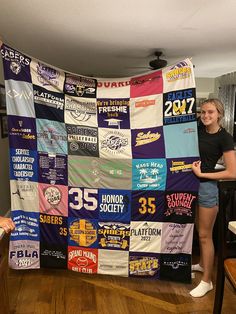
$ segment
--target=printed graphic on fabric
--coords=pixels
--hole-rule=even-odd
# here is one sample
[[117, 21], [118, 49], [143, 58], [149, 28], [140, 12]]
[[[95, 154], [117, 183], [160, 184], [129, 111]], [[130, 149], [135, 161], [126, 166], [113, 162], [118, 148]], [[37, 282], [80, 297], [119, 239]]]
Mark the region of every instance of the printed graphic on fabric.
[[131, 214], [132, 212], [131, 220], [136, 221], [162, 221], [164, 208], [164, 192], [158, 191], [133, 191], [132, 194], [132, 209]]
[[162, 228], [162, 223], [158, 222], [144, 221], [131, 221], [130, 232], [130, 251], [137, 252], [147, 252], [160, 253], [161, 251]]
[[131, 131], [129, 130], [122, 129], [118, 130], [101, 128], [99, 130], [99, 147], [100, 157], [103, 158], [132, 158], [131, 149]]
[[191, 88], [193, 89], [188, 89], [176, 91], [172, 91], [168, 93], [163, 94], [163, 117], [164, 125], [179, 123], [187, 122], [196, 121], [196, 98], [195, 89]]
[[99, 222], [98, 225], [98, 236], [99, 248], [103, 249], [122, 250], [128, 250], [129, 248], [130, 228], [130, 224], [126, 224], [121, 222]]
[[129, 259], [129, 276], [134, 277], [148, 278], [159, 279], [160, 263], [160, 255], [158, 254], [144, 253], [137, 252], [139, 253], [130, 252]]
[[53, 120], [61, 122], [64, 122], [64, 94], [57, 92], [58, 93], [50, 91], [38, 86], [34, 86], [34, 100], [36, 116], [38, 118], [44, 119]]
[[99, 192], [99, 220], [104, 221], [117, 221], [128, 222], [130, 221], [131, 211], [131, 191], [125, 190], [116, 190], [104, 189], [100, 189]]
[[134, 159], [132, 162], [133, 178], [132, 180], [133, 190], [165, 190], [166, 184], [166, 175], [167, 171], [166, 166], [166, 160], [164, 159]]
[[37, 151], [33, 151], [28, 149], [15, 149], [11, 148], [10, 151], [10, 179], [14, 179], [20, 181], [33, 181], [37, 182], [38, 180], [37, 156]]
[[81, 126], [75, 125], [66, 125], [67, 132], [68, 136], [68, 154], [73, 155], [82, 155], [97, 157], [99, 156], [98, 147], [98, 128]]
[[39, 193], [39, 200], [40, 212], [45, 214], [56, 215], [68, 216], [68, 188], [67, 186], [59, 185], [52, 185], [39, 183], [38, 185]]
[[131, 129], [151, 128], [153, 127], [162, 126], [163, 124], [163, 112], [162, 114], [163, 106], [163, 97], [162, 93], [157, 95], [145, 96], [146, 97], [131, 98], [130, 101], [130, 111]]
[[122, 188], [127, 190], [131, 190], [132, 186], [132, 160], [130, 159], [115, 159], [111, 160], [102, 158], [99, 162], [100, 164], [100, 177], [101, 187], [106, 188], [114, 189], [118, 189]]
[[162, 71], [163, 77], [163, 93], [171, 92], [172, 91], [181, 90], [187, 88], [195, 88], [195, 82], [193, 68], [191, 61], [188, 59], [186, 59], [172, 66], [164, 68]]
[[11, 233], [11, 241], [24, 240], [39, 241], [39, 213], [31, 212], [24, 212], [23, 210], [20, 210], [16, 211], [12, 211], [12, 219], [14, 222], [16, 227], [15, 228]]
[[128, 271], [129, 252], [122, 251], [108, 250], [99, 249], [98, 256], [98, 274], [111, 275], [115, 275], [119, 276], [128, 277]]
[[193, 191], [198, 191], [199, 183], [199, 181], [192, 171], [192, 163], [195, 161], [199, 160], [199, 157], [193, 157], [191, 158], [175, 158], [167, 159], [167, 184], [166, 188], [167, 190], [178, 191], [186, 190]]
[[39, 251], [39, 247], [40, 243], [41, 242], [37, 241], [24, 240], [19, 242], [17, 241], [10, 241], [9, 246], [9, 267], [13, 269], [36, 269], [40, 268]]
[[31, 83], [25, 82], [20, 81], [16, 82], [13, 80], [5, 80], [6, 97], [7, 111], [8, 115], [22, 116], [27, 117], [35, 118], [35, 113], [33, 95], [33, 88]]
[[98, 223], [97, 220], [93, 219], [81, 219], [72, 217], [68, 217], [69, 234], [68, 243], [69, 246], [78, 246], [96, 248], [98, 247], [97, 236]]
[[14, 116], [8, 115], [8, 122], [9, 140], [10, 148], [16, 148], [20, 149], [24, 148], [26, 149], [35, 150], [37, 149], [36, 130], [36, 125], [35, 120], [34, 118], [30, 118]]
[[67, 154], [67, 134], [66, 129], [64, 123], [62, 123], [55, 121], [43, 119], [36, 119], [37, 129], [37, 139], [38, 151], [51, 153], [56, 154]]
[[165, 222], [167, 223], [163, 223], [162, 230], [161, 252], [161, 253], [176, 254], [182, 253], [191, 254], [192, 248], [192, 241], [194, 224], [187, 224], [169, 223]]
[[186, 283], [191, 283], [191, 255], [185, 254], [161, 254], [160, 259], [160, 279], [165, 280], [169, 280], [173, 281], [173, 279], [176, 281]]
[[22, 209], [26, 212], [39, 212], [39, 204], [38, 187], [38, 183], [24, 180], [21, 181], [17, 180], [10, 180], [11, 202], [11, 209], [12, 211]]
[[95, 157], [77, 156], [68, 156], [68, 181], [70, 186], [77, 186], [86, 187], [97, 188], [101, 187], [101, 182], [100, 184], [101, 178], [100, 167], [99, 162], [100, 164], [100, 159]]
[[169, 192], [165, 192], [165, 200], [164, 215], [163, 220], [164, 222], [187, 223], [194, 223], [194, 215], [196, 204], [197, 196], [197, 192], [191, 192], [185, 191], [179, 192], [175, 192], [167, 191]]
[[70, 124], [83, 125], [87, 126], [96, 127], [98, 126], [97, 117], [97, 112], [96, 99], [91, 99], [81, 98], [65, 95], [65, 123]]
[[67, 269], [67, 246], [58, 245], [54, 244], [49, 244], [41, 242], [40, 243], [40, 266], [48, 268], [48, 267], [53, 268], [62, 268]]
[[51, 184], [66, 185], [68, 184], [67, 163], [67, 157], [66, 155], [62, 155], [46, 153], [38, 153], [38, 168], [39, 182], [42, 183]]
[[151, 95], [159, 94], [163, 93], [163, 84], [162, 71], [155, 71], [153, 72], [145, 75], [134, 77], [131, 78], [130, 97], [132, 98]]
[[130, 82], [129, 78], [119, 78], [106, 80], [106, 79], [99, 78], [98, 80], [97, 87], [97, 97], [98, 99], [102, 98], [103, 99], [108, 98], [106, 99], [115, 98], [113, 99], [122, 98], [129, 98], [130, 96]]
[[59, 69], [43, 63], [42, 62], [35, 59], [32, 59], [31, 66], [31, 71], [32, 81], [33, 85], [36, 85], [41, 87], [49, 91], [60, 92], [63, 90], [63, 87], [65, 75], [63, 71]]
[[164, 128], [160, 127], [158, 128], [154, 128], [131, 130], [132, 136], [132, 152], [133, 158], [140, 158], [138, 159], [147, 158], [165, 158], [165, 149], [164, 142], [163, 129]]
[[98, 250], [96, 249], [92, 249], [79, 247], [75, 247], [69, 246], [68, 249], [68, 269], [72, 270], [73, 271], [84, 273], [95, 274], [97, 273], [98, 261]]
[[77, 75], [73, 75], [68, 73], [65, 73], [65, 77], [64, 90], [65, 94], [67, 94], [71, 96], [81, 97], [90, 98], [96, 98], [96, 93], [97, 83], [96, 79], [91, 78], [89, 77], [85, 77]]
[[68, 187], [68, 193], [69, 215], [70, 217], [91, 218], [98, 218], [98, 189], [85, 188], [77, 187]]
[[22, 81], [31, 83], [30, 67], [31, 59], [20, 52], [11, 48], [4, 44], [1, 48], [1, 54], [3, 61], [4, 74], [5, 80], [9, 80]]
[[129, 102], [129, 98], [123, 99], [125, 98], [121, 98], [119, 99], [97, 99], [98, 121], [98, 126], [103, 128], [124, 129], [129, 129], [130, 127], [130, 121]]
[[67, 222], [67, 217], [48, 215], [44, 214], [40, 214], [39, 221], [40, 219], [40, 240], [44, 243], [50, 244], [67, 245], [67, 237], [68, 233]]
[[165, 145], [166, 158], [179, 158], [192, 157], [199, 156], [198, 141], [197, 126], [197, 122], [190, 122], [188, 123], [168, 125], [163, 127], [164, 131]]

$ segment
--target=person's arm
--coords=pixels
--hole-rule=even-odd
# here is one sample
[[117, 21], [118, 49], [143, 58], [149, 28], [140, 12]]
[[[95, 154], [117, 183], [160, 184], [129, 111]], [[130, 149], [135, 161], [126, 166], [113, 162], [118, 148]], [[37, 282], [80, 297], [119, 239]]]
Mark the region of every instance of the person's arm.
[[235, 153], [233, 150], [225, 152], [224, 151], [223, 155], [225, 166], [225, 170], [217, 172], [209, 173], [202, 173], [201, 170], [201, 162], [197, 161], [192, 164], [192, 169], [196, 176], [200, 178], [206, 179], [219, 180], [223, 179], [228, 180], [236, 179], [236, 157]]
[[6, 233], [8, 233], [13, 230], [15, 229], [15, 225], [11, 218], [1, 217], [0, 215], [0, 227], [3, 228]]
[[1, 39], [0, 37], [0, 49], [3, 44], [2, 40]]

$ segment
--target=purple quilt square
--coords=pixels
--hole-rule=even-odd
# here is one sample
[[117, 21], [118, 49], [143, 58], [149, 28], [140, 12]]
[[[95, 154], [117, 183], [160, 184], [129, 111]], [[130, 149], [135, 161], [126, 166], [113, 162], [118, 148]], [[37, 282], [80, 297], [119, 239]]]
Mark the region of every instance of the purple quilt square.
[[121, 98], [117, 99], [98, 99], [97, 101], [98, 119], [98, 126], [101, 127], [106, 128], [125, 129], [129, 129], [130, 127], [130, 115], [129, 98]]
[[159, 278], [160, 266], [160, 256], [161, 255], [152, 253], [130, 252], [129, 257], [129, 276], [131, 277], [148, 278], [153, 279], [157, 279]]
[[164, 192], [160, 191], [144, 191], [140, 190], [142, 191], [133, 191], [132, 194], [132, 203], [131, 216], [132, 221], [162, 221], [163, 217], [164, 205]]
[[99, 248], [102, 249], [106, 249], [124, 251], [128, 251], [129, 249], [130, 233], [130, 224], [128, 223], [122, 222], [118, 222], [112, 221], [114, 222], [98, 222], [98, 240]]
[[1, 53], [3, 61], [4, 73], [5, 80], [9, 80], [22, 81], [31, 83], [32, 81], [30, 71], [30, 65], [31, 59], [27, 56], [18, 51], [11, 48], [6, 45], [3, 45], [1, 49]]
[[165, 150], [164, 139], [163, 128], [161, 127], [157, 127], [155, 128], [151, 128], [139, 129], [131, 130], [132, 136], [132, 152], [133, 158], [139, 159], [150, 158], [164, 158], [165, 156]]
[[45, 243], [50, 244], [67, 245], [67, 237], [68, 233], [67, 222], [67, 217], [57, 216], [52, 215], [40, 214], [40, 240]]
[[92, 218], [90, 219], [97, 218], [98, 218], [98, 189], [87, 188], [75, 187], [68, 187], [68, 201], [69, 217]]
[[8, 121], [9, 139], [10, 147], [13, 148], [23, 148], [33, 150], [37, 150], [37, 146], [36, 127], [36, 123], [34, 118], [30, 118], [15, 116], [8, 116]]
[[68, 181], [67, 160], [67, 155], [51, 154], [43, 153], [39, 153], [38, 157], [38, 161], [39, 181], [40, 183], [64, 185], [68, 185]]
[[90, 248], [97, 248], [98, 244], [98, 236], [97, 232], [98, 228], [98, 221], [95, 219], [83, 219], [71, 217], [69, 217], [68, 220], [68, 245], [71, 246], [80, 246]]
[[194, 174], [192, 171], [192, 163], [197, 160], [199, 160], [199, 157], [193, 157], [189, 158], [171, 158], [167, 159], [167, 184], [166, 189], [168, 190], [172, 190], [181, 191], [187, 189], [185, 190], [194, 191], [198, 191], [199, 185], [199, 180]]

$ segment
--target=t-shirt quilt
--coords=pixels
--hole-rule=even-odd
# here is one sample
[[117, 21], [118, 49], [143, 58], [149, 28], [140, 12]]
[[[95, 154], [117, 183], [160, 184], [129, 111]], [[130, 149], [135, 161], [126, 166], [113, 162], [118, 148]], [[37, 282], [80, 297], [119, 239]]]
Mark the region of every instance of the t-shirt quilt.
[[111, 79], [87, 77], [67, 72], [24, 54], [4, 44], [1, 49], [4, 68], [9, 136], [10, 158], [10, 178], [12, 218], [17, 228], [11, 233], [9, 257], [10, 267], [14, 269], [36, 269], [44, 267], [69, 269], [73, 271], [91, 274], [101, 274], [191, 282], [191, 258], [195, 208], [199, 181], [192, 172], [191, 167], [192, 162], [199, 159], [195, 98], [195, 82], [192, 62], [188, 59], [162, 69], [131, 77]]

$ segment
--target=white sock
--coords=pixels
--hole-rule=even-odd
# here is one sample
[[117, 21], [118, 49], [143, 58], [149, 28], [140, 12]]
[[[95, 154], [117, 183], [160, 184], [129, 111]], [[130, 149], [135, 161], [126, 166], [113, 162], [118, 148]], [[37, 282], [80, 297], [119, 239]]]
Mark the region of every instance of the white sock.
[[213, 285], [212, 282], [208, 283], [203, 281], [201, 281], [197, 287], [191, 291], [190, 290], [190, 295], [193, 297], [201, 297], [205, 295], [205, 294], [213, 289]]
[[205, 270], [199, 265], [201, 264], [194, 264], [191, 266], [191, 270], [194, 271], [202, 272]]

